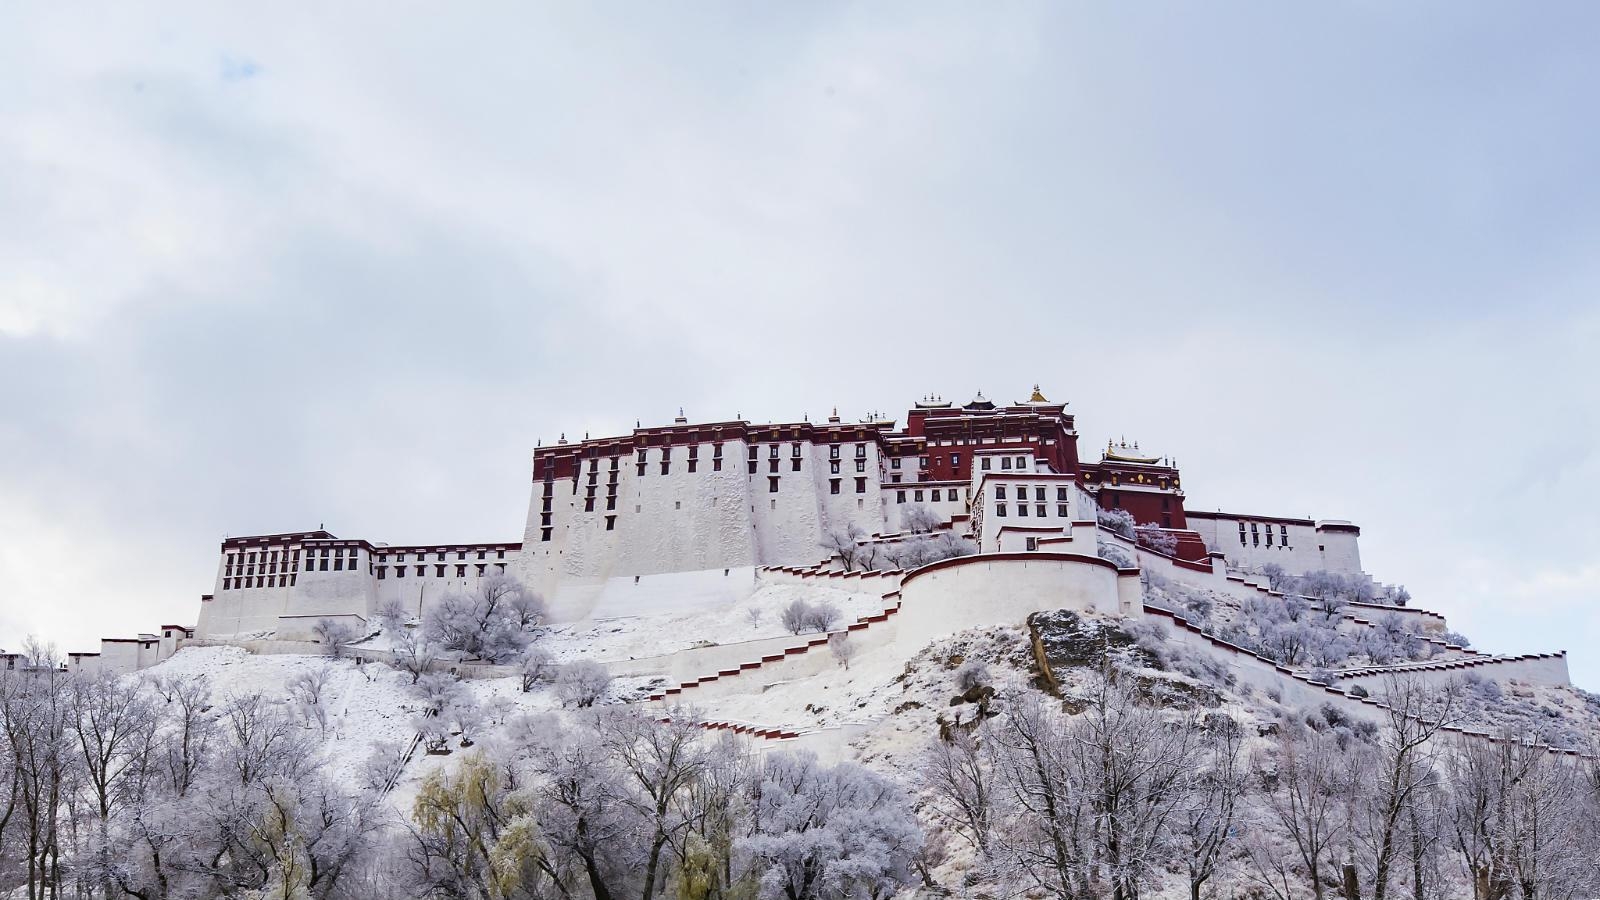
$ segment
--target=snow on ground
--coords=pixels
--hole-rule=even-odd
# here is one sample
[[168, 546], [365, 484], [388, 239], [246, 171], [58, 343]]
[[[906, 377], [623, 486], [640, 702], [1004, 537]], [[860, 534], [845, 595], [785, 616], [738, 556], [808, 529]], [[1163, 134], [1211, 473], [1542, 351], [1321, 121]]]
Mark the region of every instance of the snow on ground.
[[[558, 661], [586, 658], [601, 661], [650, 657], [708, 644], [724, 644], [787, 635], [779, 620], [782, 609], [797, 598], [814, 604], [831, 602], [841, 610], [841, 622], [854, 622], [860, 617], [880, 613], [885, 605], [879, 593], [852, 593], [836, 589], [794, 584], [768, 584], [735, 603], [699, 606], [666, 612], [590, 620], [549, 626], [543, 644]], [[759, 610], [759, 619], [752, 624], [750, 611]]]

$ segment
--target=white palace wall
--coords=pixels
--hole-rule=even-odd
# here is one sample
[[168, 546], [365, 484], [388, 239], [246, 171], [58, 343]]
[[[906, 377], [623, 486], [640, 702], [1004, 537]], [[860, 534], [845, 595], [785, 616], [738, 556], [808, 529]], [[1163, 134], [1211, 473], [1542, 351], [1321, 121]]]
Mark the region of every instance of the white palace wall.
[[[1309, 521], [1262, 516], [1256, 517], [1227, 514], [1198, 514], [1190, 511], [1187, 519], [1188, 527], [1199, 535], [1209, 548], [1224, 554], [1230, 567], [1250, 571], [1270, 563], [1281, 566], [1287, 573], [1297, 575], [1322, 570], [1344, 574], [1361, 574], [1358, 542], [1359, 530], [1343, 520]], [[1239, 527], [1245, 525], [1245, 538], [1241, 542]], [[1289, 542], [1286, 547], [1283, 543], [1285, 534]], [[1270, 527], [1270, 542], [1265, 534]]]

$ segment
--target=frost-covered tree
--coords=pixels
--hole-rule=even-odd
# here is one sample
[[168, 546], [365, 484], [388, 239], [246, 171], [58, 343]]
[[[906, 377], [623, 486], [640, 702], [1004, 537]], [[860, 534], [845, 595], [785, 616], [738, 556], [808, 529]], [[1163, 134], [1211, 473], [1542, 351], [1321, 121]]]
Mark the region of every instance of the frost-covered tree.
[[479, 580], [476, 590], [470, 594], [453, 593], [445, 595], [424, 617], [424, 635], [430, 643], [463, 659], [474, 658], [493, 663], [515, 658], [533, 640], [529, 629], [544, 619], [544, 602], [512, 576], [502, 573], [490, 573]]
[[1207, 717], [1200, 729], [1195, 773], [1187, 785], [1188, 792], [1179, 807], [1172, 826], [1176, 845], [1184, 857], [1191, 900], [1200, 900], [1203, 891], [1226, 862], [1239, 835], [1237, 824], [1239, 807], [1247, 791], [1249, 779], [1243, 751], [1244, 731], [1229, 715]]
[[944, 520], [942, 516], [925, 504], [910, 504], [903, 508], [900, 514], [900, 519], [903, 530], [915, 534], [925, 534], [933, 531], [943, 524]]
[[809, 605], [803, 620], [804, 629], [816, 632], [829, 632], [837, 626], [842, 615], [838, 607], [829, 601]]
[[792, 754], [779, 752], [767, 756], [751, 797], [752, 818], [750, 834], [738, 843], [751, 857], [764, 895], [799, 900], [889, 896], [912, 883], [911, 866], [924, 838], [901, 788], [889, 779], [849, 762], [825, 768], [809, 753]]
[[1167, 556], [1172, 556], [1176, 553], [1179, 542], [1177, 536], [1153, 524], [1136, 526], [1135, 531], [1135, 538], [1138, 545]]
[[517, 663], [521, 689], [525, 693], [531, 691], [534, 685], [551, 677], [555, 667], [553, 659], [547, 651], [535, 644], [524, 650]]
[[831, 654], [842, 668], [848, 669], [850, 661], [855, 657], [859, 649], [857, 645], [852, 642], [847, 631], [839, 631], [830, 635], [828, 641], [828, 647]]
[[349, 625], [334, 619], [322, 618], [314, 625], [313, 632], [318, 642], [325, 646], [327, 655], [337, 659], [345, 656], [348, 643], [356, 639], [357, 635]]
[[590, 660], [579, 660], [559, 666], [555, 675], [555, 691], [564, 702], [581, 708], [591, 707], [605, 694], [613, 678], [605, 666]]
[[899, 542], [888, 552], [898, 568], [909, 570], [945, 559], [976, 554], [977, 549], [971, 540], [948, 531], [936, 534], [915, 536]]
[[1121, 509], [1099, 509], [1097, 513], [1097, 522], [1099, 526], [1123, 537], [1131, 540], [1135, 539], [1137, 524], [1132, 515]]
[[333, 671], [327, 666], [317, 666], [302, 669], [294, 674], [287, 682], [286, 689], [291, 707], [308, 727], [315, 725], [320, 732], [326, 732], [328, 724], [328, 709], [324, 702], [326, 690]]

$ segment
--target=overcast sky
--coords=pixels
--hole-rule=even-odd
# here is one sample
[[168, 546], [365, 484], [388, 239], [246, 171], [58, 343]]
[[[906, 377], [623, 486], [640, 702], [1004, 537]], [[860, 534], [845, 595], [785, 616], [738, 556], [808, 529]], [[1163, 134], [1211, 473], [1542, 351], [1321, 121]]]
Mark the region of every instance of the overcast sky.
[[1035, 381], [1077, 415], [1084, 455], [1122, 435], [1181, 463], [1190, 507], [1356, 520], [1368, 571], [1411, 591], [1488, 651], [1569, 650], [1579, 684], [1600, 690], [1600, 126], [1600, 6], [1492, 4], [936, 4], [759, 4], [365, 5], [144, 5], [6, 4], [0, 11], [0, 647], [40, 632], [67, 649], [195, 618], [222, 536], [316, 528], [387, 542], [521, 539], [535, 441], [616, 433], [669, 418], [778, 420], [901, 411], [923, 393], [1021, 400]]

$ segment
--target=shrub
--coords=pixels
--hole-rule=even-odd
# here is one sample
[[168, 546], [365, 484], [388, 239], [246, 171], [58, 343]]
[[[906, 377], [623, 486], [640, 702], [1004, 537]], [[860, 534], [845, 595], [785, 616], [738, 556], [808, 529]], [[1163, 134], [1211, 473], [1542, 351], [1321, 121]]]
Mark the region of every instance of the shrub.
[[968, 660], [958, 667], [954, 675], [955, 686], [959, 692], [963, 693], [975, 687], [990, 685], [991, 681], [991, 675], [987, 666], [979, 660]]

